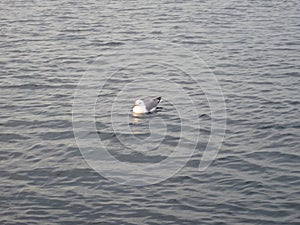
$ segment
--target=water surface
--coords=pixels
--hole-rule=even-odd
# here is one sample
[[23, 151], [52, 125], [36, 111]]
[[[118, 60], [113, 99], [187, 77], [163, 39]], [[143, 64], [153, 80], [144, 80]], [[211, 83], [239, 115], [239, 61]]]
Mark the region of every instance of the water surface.
[[[47, 223], [70, 224], [295, 224], [300, 222], [299, 150], [300, 146], [299, 137], [300, 129], [299, 112], [300, 60], [299, 3], [295, 1], [171, 1], [85, 1], [56, 0], [52, 1], [1, 1], [1, 34], [0, 119], [1, 129], [0, 133], [1, 149], [0, 153], [2, 182], [0, 186], [1, 224], [36, 224]], [[76, 88], [80, 79], [98, 57], [104, 65], [107, 60], [117, 67], [121, 65], [120, 57], [126, 58], [126, 51], [135, 47], [134, 42], [165, 41], [176, 44], [188, 49], [204, 60], [217, 78], [224, 94], [227, 110], [227, 126], [225, 139], [217, 157], [206, 171], [199, 172], [198, 167], [210, 133], [211, 113], [204, 94], [191, 82], [182, 82], [183, 72], [158, 63], [138, 64], [133, 59], [131, 65], [119, 73], [118, 79], [109, 81], [97, 103], [96, 124], [100, 137], [110, 144], [110, 153], [120, 160], [142, 163], [157, 162], [167, 157], [178, 142], [180, 123], [176, 108], [166, 99], [163, 110], [153, 116], [167, 122], [169, 133], [161, 143], [163, 151], [152, 150], [135, 152], [121, 146], [108, 122], [109, 112], [106, 106], [131, 76], [140, 74], [153, 80], [171, 75], [198, 103], [200, 127], [200, 138], [195, 152], [184, 168], [171, 177], [157, 184], [140, 187], [121, 185], [98, 174], [87, 164], [76, 145], [72, 125], [72, 104]], [[137, 127], [133, 118], [123, 111], [115, 116], [121, 128], [128, 125], [138, 134], [149, 136], [148, 117]], [[168, 87], [162, 80], [150, 91], [162, 90], [164, 96], [177, 96], [175, 86]], [[199, 69], [199, 79], [207, 75], [204, 70]], [[107, 79], [107, 74], [99, 72], [99, 79]], [[165, 57], [157, 51], [157, 61]], [[130, 122], [121, 120], [124, 114]], [[190, 126], [190, 130], [197, 130], [197, 126]], [[178, 92], [178, 103], [183, 103]], [[133, 93], [141, 91], [132, 87]], [[147, 95], [148, 89], [140, 94]], [[123, 133], [123, 139], [130, 138]], [[141, 62], [147, 58], [140, 57]], [[182, 61], [189, 59], [182, 57]]]

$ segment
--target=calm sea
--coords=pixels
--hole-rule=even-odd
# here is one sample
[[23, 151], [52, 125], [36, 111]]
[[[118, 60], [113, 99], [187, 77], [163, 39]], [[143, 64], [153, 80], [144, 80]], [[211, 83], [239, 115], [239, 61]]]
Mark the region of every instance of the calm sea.
[[[0, 5], [0, 163], [0, 224], [232, 224], [300, 224], [300, 62], [300, 3], [295, 0], [286, 1], [274, 0], [269, 1], [247, 0], [160, 1], [32, 0], [1, 0]], [[162, 96], [161, 108], [157, 113], [141, 116], [132, 115], [130, 109], [137, 98]], [[204, 161], [206, 167], [199, 170]]]

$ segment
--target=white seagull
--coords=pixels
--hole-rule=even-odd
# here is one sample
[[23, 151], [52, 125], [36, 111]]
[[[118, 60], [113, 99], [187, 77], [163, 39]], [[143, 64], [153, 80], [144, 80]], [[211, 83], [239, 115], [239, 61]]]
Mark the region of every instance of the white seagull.
[[158, 98], [149, 99], [144, 101], [139, 99], [140, 100], [136, 100], [132, 110], [133, 110], [133, 113], [141, 114], [144, 113], [149, 113], [153, 112], [157, 109], [157, 105], [160, 103], [161, 99], [161, 97], [156, 97]]

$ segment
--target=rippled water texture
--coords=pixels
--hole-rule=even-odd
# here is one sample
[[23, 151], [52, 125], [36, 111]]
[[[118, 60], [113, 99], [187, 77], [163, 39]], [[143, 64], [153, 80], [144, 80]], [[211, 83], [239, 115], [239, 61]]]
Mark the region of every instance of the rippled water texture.
[[[283, 1], [245, 1], [207, 1], [73, 1], [67, 0], [45, 1], [1, 0], [0, 5], [0, 50], [0, 122], [1, 126], [0, 137], [1, 147], [0, 224], [226, 224], [300, 224], [300, 177], [300, 123], [299, 119], [300, 93], [300, 6], [297, 0]], [[195, 151], [182, 169], [171, 172], [169, 177], [156, 184], [137, 186], [119, 184], [119, 175], [125, 168], [111, 174], [116, 180], [101, 175], [94, 170], [83, 157], [75, 141], [72, 120], [72, 106], [77, 86], [82, 76], [89, 74], [98, 79], [94, 85], [107, 80], [113, 67], [118, 69], [103, 87], [98, 87], [95, 102], [95, 131], [91, 130], [107, 147], [109, 153], [119, 161], [133, 163], [142, 168], [150, 163], [159, 163], [171, 154], [180, 141], [187, 143], [193, 139], [193, 134], [199, 134]], [[205, 83], [212, 73], [217, 78], [225, 98], [227, 117], [226, 135], [218, 155], [206, 171], [199, 171], [199, 165], [209, 138], [214, 113], [204, 92]], [[143, 97], [160, 95], [165, 99], [161, 103], [162, 109], [157, 113], [138, 118], [131, 115], [130, 110], [136, 97]], [[191, 58], [174, 51], [172, 44], [188, 50], [202, 59], [201, 63], [192, 64]], [[135, 145], [133, 138], [147, 142], [148, 138], [155, 140], [134, 151], [123, 144]], [[199, 88], [185, 73], [191, 68], [198, 69], [198, 74], [193, 74], [203, 87]], [[137, 49], [138, 43], [151, 43], [170, 43], [159, 49], [151, 45]], [[179, 68], [167, 63], [176, 58], [178, 62], [188, 66]], [[187, 120], [183, 120], [178, 110], [179, 105], [183, 106]], [[122, 179], [133, 179], [134, 173], [124, 173]], [[190, 135], [179, 136], [182, 129], [186, 130]], [[193, 104], [188, 104], [186, 95], [193, 99]], [[183, 145], [183, 149], [187, 151], [193, 146]], [[94, 91], [87, 86], [86, 93]], [[80, 122], [91, 119], [81, 117]], [[151, 123], [156, 131], [151, 133]], [[164, 55], [162, 49], [170, 53]]]

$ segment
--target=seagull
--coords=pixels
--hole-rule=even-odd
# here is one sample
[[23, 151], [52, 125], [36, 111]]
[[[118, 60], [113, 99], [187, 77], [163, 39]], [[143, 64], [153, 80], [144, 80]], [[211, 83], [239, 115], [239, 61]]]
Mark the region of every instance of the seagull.
[[153, 112], [157, 109], [157, 105], [160, 103], [161, 99], [161, 97], [156, 97], [158, 98], [149, 99], [144, 101], [139, 99], [140, 100], [136, 100], [132, 110], [133, 110], [133, 113], [141, 114], [144, 113], [149, 113]]

